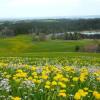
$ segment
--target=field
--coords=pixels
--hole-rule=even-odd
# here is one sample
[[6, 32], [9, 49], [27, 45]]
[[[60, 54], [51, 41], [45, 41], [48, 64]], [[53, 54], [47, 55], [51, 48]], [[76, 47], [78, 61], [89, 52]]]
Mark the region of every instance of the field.
[[[38, 56], [38, 53], [42, 53], [47, 54], [47, 53], [51, 55], [52, 53], [52, 55], [56, 53], [59, 53], [56, 55], [59, 55], [61, 53], [65, 55], [66, 51], [67, 53], [69, 52], [75, 52], [75, 47], [78, 46], [82, 47], [83, 46], [87, 44], [89, 44], [93, 42], [94, 44], [94, 41], [92, 40], [76, 40], [78, 41], [72, 40], [65, 41], [63, 40], [54, 40], [42, 41], [38, 42], [32, 41], [32, 36], [30, 35], [22, 35], [18, 36], [9, 38], [1, 39], [0, 40], [0, 55], [5, 56], [3, 55], [8, 55], [9, 57], [9, 55], [13, 56], [14, 54], [16, 57], [17, 53], [18, 55], [22, 54], [24, 55], [31, 54], [31, 52], [33, 56], [36, 52], [37, 53], [36, 55]], [[94, 55], [99, 55], [97, 54], [91, 54]], [[83, 53], [78, 54], [80, 55]], [[71, 54], [73, 55], [75, 53]]]
[[87, 58], [62, 58], [63, 59], [59, 58], [53, 59], [47, 58], [35, 58], [11, 57], [4, 57], [0, 58], [0, 100], [58, 100], [84, 100], [100, 100], [100, 70], [99, 65], [100, 67], [99, 58], [98, 60], [94, 58], [92, 60], [94, 61], [90, 62], [87, 60], [91, 58]]
[[22, 35], [10, 38], [0, 39], [0, 100], [58, 100], [100, 100], [100, 53], [91, 53], [75, 52], [75, 48], [77, 45], [82, 47], [83, 46], [87, 44], [94, 43], [94, 41], [92, 40], [79, 40], [75, 41], [53, 40], [43, 41], [38, 42], [32, 41], [32, 37], [28, 35]]

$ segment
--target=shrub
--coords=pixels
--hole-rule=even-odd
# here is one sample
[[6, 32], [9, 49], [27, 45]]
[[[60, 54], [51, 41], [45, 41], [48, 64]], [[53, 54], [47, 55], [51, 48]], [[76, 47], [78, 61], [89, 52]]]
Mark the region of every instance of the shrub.
[[80, 51], [80, 46], [77, 45], [75, 48], [76, 53], [77, 52]]

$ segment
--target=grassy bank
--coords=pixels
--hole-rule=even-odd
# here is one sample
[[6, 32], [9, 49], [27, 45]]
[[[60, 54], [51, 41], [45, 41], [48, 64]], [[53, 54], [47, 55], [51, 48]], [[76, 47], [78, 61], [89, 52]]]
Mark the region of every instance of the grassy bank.
[[99, 57], [100, 55], [100, 54], [92, 53], [76, 53], [75, 51], [75, 47], [78, 46], [82, 47], [83, 46], [87, 44], [94, 43], [94, 40], [55, 40], [41, 41], [43, 42], [39, 41], [38, 42], [32, 41], [32, 37], [28, 35], [22, 35], [18, 36], [9, 38], [1, 39], [0, 40], [0, 56], [35, 56], [39, 57], [43, 56], [47, 57], [48, 56], [95, 56]]

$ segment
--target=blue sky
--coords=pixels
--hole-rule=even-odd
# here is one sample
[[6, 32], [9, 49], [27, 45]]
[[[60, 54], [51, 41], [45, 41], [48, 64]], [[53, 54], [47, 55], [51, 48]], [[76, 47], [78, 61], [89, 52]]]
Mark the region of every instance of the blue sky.
[[100, 0], [0, 0], [0, 18], [32, 18], [49, 17], [54, 17], [59, 16], [57, 17], [61, 16], [59, 17], [68, 16], [81, 16], [96, 15], [100, 15]]

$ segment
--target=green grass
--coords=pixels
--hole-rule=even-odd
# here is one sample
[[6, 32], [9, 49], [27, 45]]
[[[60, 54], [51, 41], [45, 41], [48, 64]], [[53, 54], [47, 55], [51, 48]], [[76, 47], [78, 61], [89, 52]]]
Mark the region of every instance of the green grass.
[[[32, 37], [27, 35], [21, 35], [23, 36], [18, 36], [10, 38], [2, 39], [0, 39], [0, 81], [1, 85], [0, 89], [0, 100], [9, 99], [9, 100], [13, 97], [18, 97], [24, 100], [28, 99], [29, 100], [55, 100], [60, 98], [60, 100], [66, 100], [71, 98], [74, 99], [73, 96], [81, 89], [85, 90], [83, 89], [86, 87], [91, 91], [100, 91], [100, 86], [99, 81], [95, 80], [100, 77], [96, 76], [97, 75], [98, 75], [97, 70], [99, 70], [100, 62], [100, 53], [89, 53], [75, 52], [75, 46], [83, 46], [90, 43], [94, 43], [94, 41], [92, 40], [86, 40], [70, 41], [58, 40], [39, 42], [34, 42], [32, 41]], [[96, 98], [91, 94], [93, 93], [88, 91], [88, 95], [83, 98], [81, 98], [85, 100], [89, 99], [93, 100]], [[60, 89], [66, 90], [65, 94], [67, 94], [67, 97], [59, 97]], [[57, 76], [57, 74], [64, 77], [61, 78], [56, 80], [53, 78]], [[46, 82], [50, 80], [50, 88], [46, 88]], [[82, 74], [83, 75], [84, 73], [84, 82], [80, 80], [80, 75]], [[75, 77], [79, 77], [77, 81], [73, 81], [73, 77], [74, 79]], [[57, 82], [57, 85], [51, 85], [53, 81]], [[60, 80], [64, 78], [70, 80], [66, 82], [66, 81], [62, 80]], [[37, 81], [41, 81], [39, 82], [41, 83], [31, 80], [31, 77]], [[58, 82], [64, 84], [63, 88], [62, 85], [58, 85]], [[85, 68], [84, 72], [83, 73], [81, 67]], [[4, 81], [7, 83], [6, 87], [5, 89]], [[49, 79], [45, 79], [45, 76], [49, 77], [47, 78]], [[36, 66], [35, 70], [33, 70], [35, 67], [33, 66]], [[35, 76], [39, 77], [37, 78], [33, 77]], [[97, 73], [97, 74], [94, 74], [94, 72]], [[89, 74], [87, 76], [86, 72], [87, 73]], [[71, 70], [67, 69], [71, 68]], [[8, 88], [10, 85], [10, 89]], [[25, 75], [25, 77], [22, 76]], [[71, 86], [74, 85], [74, 87]]]
[[53, 40], [38, 42], [32, 41], [32, 37], [29, 35], [20, 35], [18, 36], [9, 38], [1, 39], [0, 40], [0, 56], [26, 56], [41, 57], [49, 57], [64, 56], [93, 56], [100, 57], [100, 54], [92, 53], [76, 53], [75, 50], [75, 46], [81, 46], [81, 47], [87, 44], [94, 43], [94, 41], [92, 40], [75, 40], [77, 41], [73, 40], [68, 41], [62, 40]]

